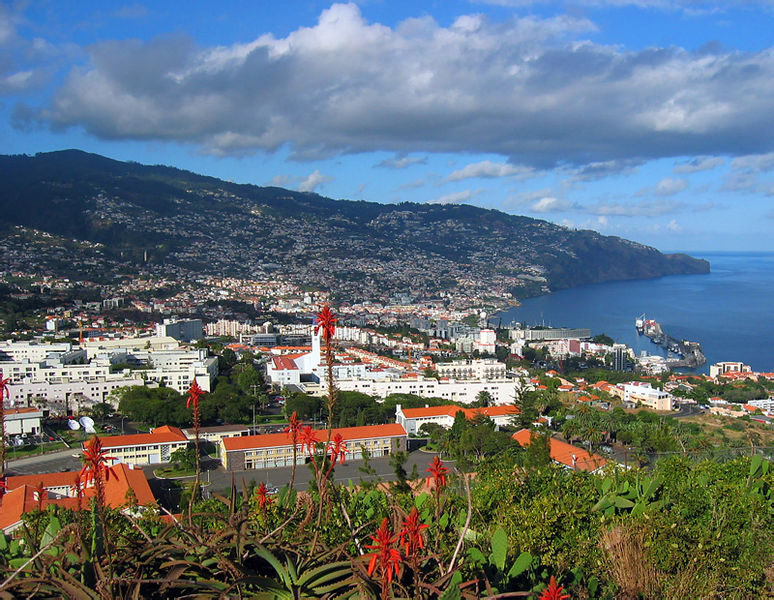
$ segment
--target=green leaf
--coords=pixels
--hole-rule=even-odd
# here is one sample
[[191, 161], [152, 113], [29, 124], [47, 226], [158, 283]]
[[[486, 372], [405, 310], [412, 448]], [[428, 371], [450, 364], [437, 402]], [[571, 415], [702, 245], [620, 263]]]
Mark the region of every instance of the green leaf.
[[459, 586], [462, 580], [462, 574], [457, 570], [452, 577], [445, 591], [439, 596], [439, 600], [461, 600], [461, 592]]
[[486, 562], [486, 558], [479, 548], [472, 547], [467, 550], [468, 557], [470, 561], [476, 564], [482, 564]]
[[751, 461], [750, 466], [749, 476], [754, 476], [761, 466], [763, 459], [764, 458], [760, 455], [757, 454], [752, 457]]
[[634, 508], [634, 503], [630, 500], [621, 496], [616, 496], [613, 500], [613, 504], [618, 508]]
[[610, 490], [613, 482], [611, 478], [607, 477], [606, 478], [602, 480], [602, 492], [603, 494], [607, 494]]
[[429, 494], [425, 492], [424, 492], [416, 497], [414, 502], [417, 509], [421, 509], [422, 507], [426, 502], [429, 497]]
[[8, 548], [8, 543], [4, 533], [0, 532], [0, 551], [6, 551]]
[[595, 597], [598, 587], [598, 578], [595, 576], [590, 576], [587, 587], [590, 599], [591, 598]]
[[439, 521], [439, 525], [442, 529], [446, 529], [446, 526], [447, 528], [449, 522], [449, 518], [447, 513], [445, 513], [440, 517]]
[[507, 535], [502, 527], [498, 527], [491, 539], [492, 552], [490, 556], [489, 562], [498, 568], [498, 570], [503, 571], [504, 570], [508, 544]]
[[529, 568], [532, 562], [533, 558], [530, 554], [526, 552], [522, 552], [517, 558], [514, 562], [511, 568], [508, 573], [509, 578], [517, 577], [527, 569]]
[[662, 483], [662, 478], [660, 474], [650, 480], [648, 485], [643, 494], [643, 498], [646, 499], [651, 497]]

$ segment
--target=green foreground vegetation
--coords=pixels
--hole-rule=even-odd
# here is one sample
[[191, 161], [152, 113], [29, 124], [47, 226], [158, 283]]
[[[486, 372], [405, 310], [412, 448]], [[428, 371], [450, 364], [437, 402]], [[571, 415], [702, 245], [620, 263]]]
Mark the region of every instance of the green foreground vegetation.
[[[649, 471], [611, 467], [601, 475], [565, 470], [553, 465], [539, 452], [511, 448], [474, 464], [475, 475], [430, 468], [434, 485], [409, 485], [404, 477], [389, 485], [363, 481], [358, 485], [340, 486], [319, 475], [305, 492], [288, 485], [272, 496], [261, 486], [196, 502], [189, 516], [187, 499], [181, 500], [182, 516], [163, 519], [155, 509], [129, 515], [95, 506], [80, 513], [55, 507], [29, 513], [19, 539], [0, 538], [0, 561], [7, 577], [0, 587], [2, 597], [71, 598], [166, 598], [172, 596], [204, 598], [494, 598], [517, 592], [536, 599], [554, 575], [572, 599], [737, 599], [770, 597], [772, 587], [774, 476], [769, 462], [756, 455], [723, 462], [693, 460], [686, 456], [668, 458]], [[333, 469], [328, 459], [318, 455], [319, 474]]]

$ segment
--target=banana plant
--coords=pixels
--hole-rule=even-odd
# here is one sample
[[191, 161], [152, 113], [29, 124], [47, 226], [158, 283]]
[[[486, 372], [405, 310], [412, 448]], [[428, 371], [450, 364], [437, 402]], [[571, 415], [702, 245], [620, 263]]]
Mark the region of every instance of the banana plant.
[[637, 474], [635, 481], [631, 483], [629, 480], [619, 481], [617, 477], [607, 476], [596, 483], [602, 498], [592, 507], [592, 511], [602, 511], [607, 516], [613, 516], [617, 511], [629, 511], [631, 515], [635, 516], [649, 510], [658, 510], [665, 505], [665, 500], [654, 500], [653, 498], [663, 482], [660, 474], [652, 477], [641, 474]]
[[530, 568], [533, 562], [533, 557], [528, 552], [520, 552], [511, 565], [507, 565], [508, 543], [507, 535], [502, 527], [497, 527], [491, 539], [491, 552], [487, 556], [479, 548], [470, 547], [467, 552], [468, 562], [481, 570], [488, 595], [493, 595], [509, 591], [512, 586], [512, 582]]

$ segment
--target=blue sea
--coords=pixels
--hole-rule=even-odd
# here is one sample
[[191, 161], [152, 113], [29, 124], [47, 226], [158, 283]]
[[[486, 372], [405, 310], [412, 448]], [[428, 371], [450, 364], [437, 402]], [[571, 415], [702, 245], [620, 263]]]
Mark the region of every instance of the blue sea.
[[590, 328], [593, 335], [604, 333], [640, 352], [665, 355], [663, 350], [635, 331], [635, 319], [642, 315], [660, 322], [665, 332], [675, 337], [700, 342], [708, 362], [697, 372], [708, 372], [709, 365], [721, 361], [742, 361], [757, 371], [774, 371], [774, 253], [748, 252], [731, 253], [725, 252], [690, 252], [692, 256], [707, 259], [711, 265], [710, 274], [671, 276], [653, 279], [599, 284], [579, 287], [525, 300], [520, 306], [500, 314], [503, 326], [512, 322], [533, 325]]

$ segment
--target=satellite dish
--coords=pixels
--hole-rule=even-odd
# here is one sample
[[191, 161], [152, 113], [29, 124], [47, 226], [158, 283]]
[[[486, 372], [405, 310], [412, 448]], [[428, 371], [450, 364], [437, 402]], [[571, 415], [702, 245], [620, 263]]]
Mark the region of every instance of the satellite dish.
[[75, 420], [68, 420], [68, 427], [72, 430], [76, 430], [80, 429], [81, 426], [79, 422]]
[[85, 432], [89, 434], [96, 433], [94, 426], [94, 422], [92, 418], [85, 416], [79, 419], [80, 424], [83, 426]]

